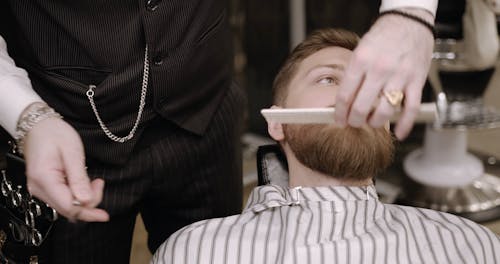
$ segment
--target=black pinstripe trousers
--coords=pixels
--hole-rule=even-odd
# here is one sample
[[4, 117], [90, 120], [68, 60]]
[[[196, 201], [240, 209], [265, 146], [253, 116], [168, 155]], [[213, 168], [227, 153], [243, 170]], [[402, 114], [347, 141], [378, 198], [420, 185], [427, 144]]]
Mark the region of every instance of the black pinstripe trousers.
[[226, 94], [209, 127], [203, 136], [194, 135], [164, 120], [156, 120], [142, 137], [145, 141], [141, 143], [126, 165], [121, 167], [113, 167], [90, 162], [88, 171], [91, 178], [102, 177], [106, 182], [104, 198], [100, 206], [110, 213], [110, 221], [106, 223], [71, 223], [63, 219], [59, 220], [54, 227], [50, 238], [50, 263], [86, 263], [129, 263], [132, 234], [137, 214], [141, 212], [148, 234], [148, 246], [152, 252], [170, 235], [180, 228], [198, 220], [235, 214], [241, 212], [242, 200], [241, 155], [240, 136], [242, 125], [244, 98], [241, 88], [233, 84]]

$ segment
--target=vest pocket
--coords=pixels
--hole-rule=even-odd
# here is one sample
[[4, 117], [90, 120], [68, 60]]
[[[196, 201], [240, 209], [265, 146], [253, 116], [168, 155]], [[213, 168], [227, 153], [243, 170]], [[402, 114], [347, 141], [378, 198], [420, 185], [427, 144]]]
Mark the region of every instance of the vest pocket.
[[101, 83], [108, 77], [111, 72], [110, 70], [98, 69], [89, 67], [77, 66], [51, 66], [53, 67], [48, 67], [44, 69], [46, 73], [58, 78], [64, 79], [71, 80], [78, 83], [85, 84], [95, 84], [97, 85]]

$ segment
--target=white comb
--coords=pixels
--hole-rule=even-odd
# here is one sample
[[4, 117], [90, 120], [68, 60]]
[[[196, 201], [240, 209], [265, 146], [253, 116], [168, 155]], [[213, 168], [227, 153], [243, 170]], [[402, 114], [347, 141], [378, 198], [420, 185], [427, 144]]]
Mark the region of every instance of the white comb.
[[[324, 124], [335, 123], [334, 118], [335, 108], [271, 108], [267, 109], [262, 109], [261, 113], [268, 122], [273, 122], [287, 124]], [[433, 123], [437, 118], [437, 114], [436, 105], [433, 103], [423, 103], [420, 107], [419, 111], [415, 120], [416, 123]], [[393, 122], [397, 121], [400, 115], [399, 109], [390, 120]]]

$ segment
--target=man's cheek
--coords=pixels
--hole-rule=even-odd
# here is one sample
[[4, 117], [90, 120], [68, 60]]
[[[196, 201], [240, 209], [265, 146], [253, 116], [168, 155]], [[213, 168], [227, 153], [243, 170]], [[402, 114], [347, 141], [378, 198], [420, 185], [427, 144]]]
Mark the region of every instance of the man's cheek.
[[324, 92], [322, 93], [314, 93], [308, 96], [308, 101], [312, 104], [308, 107], [316, 107], [320, 108], [327, 107], [331, 106], [335, 104], [335, 97], [334, 95], [329, 93]]

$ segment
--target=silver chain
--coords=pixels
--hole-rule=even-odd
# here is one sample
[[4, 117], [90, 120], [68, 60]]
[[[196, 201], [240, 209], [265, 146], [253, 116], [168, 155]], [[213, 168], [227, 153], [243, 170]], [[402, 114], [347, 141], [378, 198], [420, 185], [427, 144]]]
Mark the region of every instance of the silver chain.
[[133, 138], [140, 121], [144, 109], [147, 90], [149, 73], [148, 47], [146, 46], [145, 50], [143, 75], [141, 93], [139, 108], [136, 120], [131, 130], [127, 136], [123, 137], [117, 136], [111, 132], [102, 120], [100, 116], [93, 98], [94, 96], [94, 89], [97, 87], [94, 85], [89, 85], [89, 89], [87, 90], [86, 94], [96, 117], [101, 128], [104, 132], [108, 138], [116, 142], [123, 143]]

